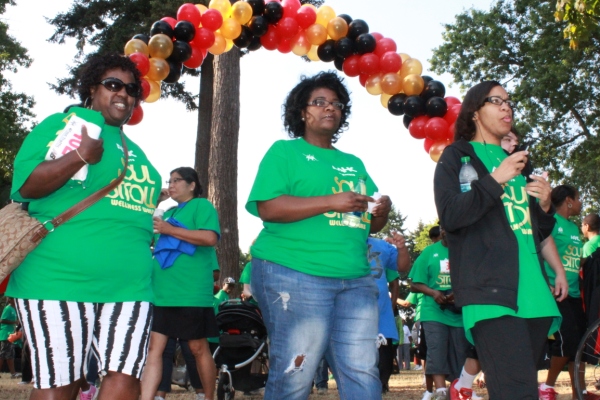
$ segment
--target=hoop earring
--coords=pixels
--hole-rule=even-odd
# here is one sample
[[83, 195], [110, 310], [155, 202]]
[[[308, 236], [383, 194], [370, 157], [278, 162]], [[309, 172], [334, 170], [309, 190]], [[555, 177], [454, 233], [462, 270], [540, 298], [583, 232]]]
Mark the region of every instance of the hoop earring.
[[91, 110], [93, 109], [92, 106], [92, 100], [94, 100], [90, 97], [87, 97], [84, 102], [83, 104], [84, 108], [87, 108]]

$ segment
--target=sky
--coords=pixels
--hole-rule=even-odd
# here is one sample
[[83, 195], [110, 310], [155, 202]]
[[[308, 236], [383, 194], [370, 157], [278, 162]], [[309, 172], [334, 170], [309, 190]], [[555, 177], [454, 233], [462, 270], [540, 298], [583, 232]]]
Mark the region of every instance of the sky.
[[[423, 148], [423, 141], [413, 139], [403, 125], [402, 117], [393, 116], [381, 105], [379, 96], [370, 95], [355, 78], [346, 77], [346, 84], [351, 93], [352, 113], [349, 119], [349, 129], [343, 133], [335, 147], [361, 158], [380, 193], [389, 195], [397, 209], [407, 218], [405, 225], [409, 230], [415, 229], [420, 219], [427, 224], [437, 218], [433, 197], [433, 175], [435, 164]], [[245, 252], [262, 227], [261, 221], [247, 212], [244, 207], [261, 159], [274, 141], [287, 138], [281, 119], [281, 106], [287, 94], [298, 82], [302, 75], [313, 75], [319, 71], [335, 69], [332, 63], [314, 62], [308, 63], [292, 53], [284, 54], [261, 49], [241, 58], [240, 121], [238, 164], [238, 219], [241, 249]], [[453, 23], [456, 15], [471, 8], [488, 10], [494, 0], [329, 0], [324, 2], [336, 12], [366, 21], [371, 32], [377, 32], [395, 40], [399, 53], [406, 53], [422, 62], [425, 74], [446, 84], [446, 95], [464, 97], [450, 75], [432, 74], [428, 61], [432, 56], [432, 50], [442, 44], [443, 25]], [[47, 42], [55, 30], [45, 20], [68, 10], [73, 2], [69, 0], [16, 0], [16, 6], [7, 6], [7, 12], [1, 17], [9, 26], [9, 34], [26, 48], [33, 60], [32, 66], [9, 76], [15, 90], [32, 95], [37, 103], [33, 110], [38, 121], [76, 102], [71, 97], [58, 95], [47, 85], [67, 76], [68, 67], [74, 64], [75, 41], [58, 44]], [[193, 166], [198, 114], [186, 111], [184, 105], [173, 100], [161, 99], [155, 103], [143, 104], [144, 118], [139, 125], [125, 127], [126, 134], [140, 146], [161, 174], [163, 181], [169, 178], [169, 171], [181, 166]], [[192, 90], [199, 86], [198, 79], [186, 78], [186, 86]]]

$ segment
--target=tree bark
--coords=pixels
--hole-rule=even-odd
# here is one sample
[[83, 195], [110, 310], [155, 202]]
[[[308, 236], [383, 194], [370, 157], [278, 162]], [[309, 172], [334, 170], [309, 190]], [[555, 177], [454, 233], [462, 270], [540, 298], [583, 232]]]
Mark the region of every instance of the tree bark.
[[237, 211], [237, 184], [240, 101], [240, 51], [235, 47], [228, 52], [214, 57], [214, 73], [213, 96], [209, 163], [208, 168], [208, 198], [214, 205], [218, 212], [221, 230], [221, 238], [217, 247], [217, 253], [222, 279], [230, 276], [238, 280], [240, 274], [239, 267], [239, 241]]
[[197, 136], [195, 158], [195, 169], [198, 173], [201, 185], [203, 186], [203, 192], [202, 197], [208, 197], [210, 147], [213, 104], [213, 96], [214, 92], [213, 88], [214, 76], [213, 60], [214, 56], [209, 53], [203, 63], [200, 76], [199, 103], [197, 132]]

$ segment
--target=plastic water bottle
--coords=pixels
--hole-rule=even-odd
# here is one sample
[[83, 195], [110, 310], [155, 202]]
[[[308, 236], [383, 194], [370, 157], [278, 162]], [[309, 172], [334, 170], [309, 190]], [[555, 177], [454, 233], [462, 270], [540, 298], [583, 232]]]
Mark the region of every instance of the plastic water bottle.
[[466, 156], [461, 158], [462, 166], [459, 173], [459, 180], [460, 184], [461, 192], [467, 192], [471, 190], [471, 182], [477, 180], [478, 176], [476, 171], [470, 162], [470, 156]]
[[[343, 225], [353, 228], [359, 227], [362, 219], [363, 213], [359, 211], [355, 211], [351, 212], [347, 212], [342, 215], [342, 221]], [[357, 184], [354, 188], [354, 192], [359, 194], [366, 195], [366, 176], [359, 176]]]

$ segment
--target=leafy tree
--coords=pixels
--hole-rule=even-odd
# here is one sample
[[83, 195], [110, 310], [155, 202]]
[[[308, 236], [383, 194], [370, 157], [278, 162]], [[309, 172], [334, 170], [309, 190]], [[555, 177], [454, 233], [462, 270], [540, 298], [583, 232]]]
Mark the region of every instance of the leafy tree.
[[600, 3], [596, 0], [558, 0], [556, 3], [556, 11], [554, 15], [557, 21], [565, 21], [567, 24], [563, 31], [564, 38], [569, 39], [570, 48], [576, 49], [582, 44], [587, 45], [594, 31], [597, 31], [598, 23], [600, 20]]
[[429, 236], [429, 230], [435, 226], [439, 225], [439, 220], [437, 219], [426, 224], [420, 220], [418, 225], [416, 229], [410, 233], [411, 239], [414, 244], [412, 251], [413, 256], [415, 260], [427, 246], [433, 244]]
[[562, 24], [553, 20], [554, 6], [548, 2], [533, 0], [498, 0], [489, 11], [468, 10], [456, 16], [455, 24], [448, 24], [443, 35], [444, 43], [433, 51], [431, 62], [433, 70], [438, 73], [450, 73], [463, 88], [469, 87], [482, 80], [491, 79], [505, 83], [513, 98], [519, 104], [515, 112], [520, 133], [526, 135], [525, 141], [529, 141], [534, 167], [549, 170], [551, 179], [555, 182], [568, 182], [578, 187], [587, 203], [597, 203], [600, 198], [600, 174], [598, 168], [600, 144], [598, 133], [600, 126], [600, 73], [598, 66], [600, 54], [597, 50], [597, 30], [592, 37], [594, 46], [588, 48], [571, 50], [567, 42], [561, 38]]
[[407, 217], [403, 216], [401, 212], [393, 205], [388, 216], [388, 220], [385, 226], [380, 231], [372, 236], [383, 239], [391, 235], [392, 232], [398, 232], [404, 236], [406, 236], [406, 229], [404, 226]]
[[[13, 37], [7, 34], [8, 26], [5, 22], [0, 21], [0, 207], [8, 201], [12, 179], [14, 158], [26, 135], [32, 127], [34, 114], [30, 111], [34, 104], [33, 98], [23, 93], [14, 92], [11, 83], [5, 76], [5, 72], [17, 72], [19, 67], [29, 67], [32, 62], [26, 51]], [[0, 0], [0, 14], [4, 14], [8, 5], [15, 5], [14, 0]]]

